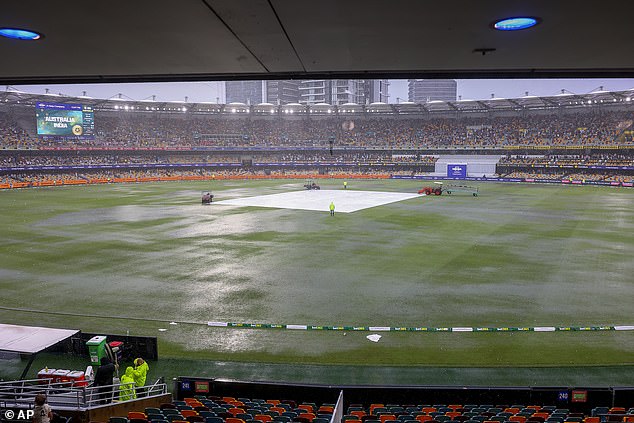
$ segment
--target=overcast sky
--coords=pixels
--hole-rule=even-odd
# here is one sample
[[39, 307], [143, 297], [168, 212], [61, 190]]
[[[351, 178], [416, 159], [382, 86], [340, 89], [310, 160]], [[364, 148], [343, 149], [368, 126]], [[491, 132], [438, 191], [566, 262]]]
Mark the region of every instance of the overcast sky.
[[[133, 83], [123, 84], [97, 84], [12, 86], [16, 89], [32, 93], [44, 93], [48, 87], [50, 93], [60, 93], [72, 96], [81, 96], [85, 90], [87, 96], [98, 98], [110, 98], [122, 94], [123, 98], [135, 100], [150, 99], [155, 95], [157, 101], [185, 101], [186, 96], [188, 102], [217, 102], [224, 103], [224, 82], [208, 82]], [[522, 97], [527, 91], [530, 95], [545, 96], [559, 94], [562, 89], [577, 94], [584, 94], [595, 90], [602, 86], [604, 90], [611, 91], [627, 90], [634, 88], [634, 79], [513, 79], [499, 80], [495, 79], [475, 80], [458, 80], [458, 95], [465, 99], [489, 99], [493, 94], [497, 97], [509, 98]], [[391, 103], [407, 101], [407, 80], [392, 80], [389, 92]]]

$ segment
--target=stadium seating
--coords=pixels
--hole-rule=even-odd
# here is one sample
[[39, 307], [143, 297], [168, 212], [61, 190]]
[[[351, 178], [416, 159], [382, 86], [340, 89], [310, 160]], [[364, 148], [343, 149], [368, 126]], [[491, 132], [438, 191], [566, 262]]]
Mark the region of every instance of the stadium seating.
[[[35, 105], [23, 101], [14, 112], [0, 111], [0, 169], [0, 188], [40, 186], [81, 185], [91, 183], [129, 182], [164, 180], [188, 180], [243, 177], [300, 177], [319, 174], [368, 176], [417, 175], [433, 172], [439, 153], [446, 150], [474, 153], [493, 149], [498, 154], [505, 154], [498, 166], [498, 176], [523, 179], [562, 180], [568, 179], [618, 184], [634, 182], [634, 120], [632, 110], [612, 109], [598, 105], [582, 109], [574, 108], [555, 114], [526, 111], [514, 115], [477, 117], [459, 114], [430, 116], [426, 118], [358, 116], [352, 129], [342, 129], [343, 117], [323, 117], [316, 119], [285, 119], [281, 117], [256, 119], [199, 114], [184, 120], [182, 113], [133, 113], [98, 110], [94, 113], [98, 129], [94, 140], [37, 138], [34, 127]], [[51, 167], [88, 166], [80, 171], [51, 171]], [[329, 137], [334, 137], [336, 144], [332, 153], [327, 146]], [[247, 154], [255, 166], [243, 166], [242, 159]], [[239, 402], [234, 399], [218, 398], [226, 403]]]
[[[623, 407], [595, 407], [589, 415], [547, 405], [541, 406], [533, 405], [525, 407], [521, 405], [506, 406], [476, 405], [443, 404], [425, 405], [400, 405], [375, 403], [367, 406], [358, 404], [349, 406], [342, 418], [342, 422], [349, 423], [524, 423], [532, 422], [538, 423], [601, 423], [607, 421], [632, 422], [634, 418], [634, 409], [627, 409]], [[255, 402], [246, 398], [236, 399], [226, 397], [216, 403], [204, 398], [196, 401], [207, 405], [197, 405], [198, 410], [183, 408], [190, 404], [196, 404], [191, 400], [162, 405], [158, 408], [147, 408], [142, 411], [130, 411], [126, 417], [112, 417], [108, 423], [245, 423], [268, 423], [272, 422], [289, 423], [329, 423], [334, 410], [333, 405], [318, 405], [314, 403], [299, 403], [270, 400], [266, 402]], [[226, 417], [214, 415], [216, 410], [226, 410]], [[241, 412], [236, 404], [244, 404], [248, 412]], [[294, 411], [282, 411], [284, 403]], [[266, 415], [262, 410], [273, 411]]]

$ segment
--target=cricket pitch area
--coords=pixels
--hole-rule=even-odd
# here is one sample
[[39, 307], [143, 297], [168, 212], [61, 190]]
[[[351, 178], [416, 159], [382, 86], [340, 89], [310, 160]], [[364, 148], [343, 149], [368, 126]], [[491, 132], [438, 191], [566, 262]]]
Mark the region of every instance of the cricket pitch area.
[[334, 190], [304, 190], [273, 194], [219, 201], [215, 204], [225, 205], [265, 207], [301, 210], [321, 211], [328, 212], [330, 203], [335, 203], [336, 213], [350, 213], [365, 209], [414, 198], [419, 197], [417, 193], [407, 193], [372, 191]]
[[[570, 330], [517, 332], [357, 331], [320, 330], [323, 326], [434, 328], [575, 327], [633, 325], [631, 300], [634, 292], [634, 190], [605, 187], [480, 183], [480, 195], [420, 196], [416, 192], [427, 183], [413, 180], [356, 180], [344, 191], [339, 180], [319, 180], [322, 190], [304, 191], [300, 180], [173, 182], [11, 190], [0, 192], [0, 289], [0, 322], [158, 337], [160, 357], [248, 363], [306, 364], [342, 366], [422, 366], [519, 368], [580, 366], [586, 367], [619, 366], [622, 377], [634, 376], [634, 331]], [[247, 322], [275, 328], [211, 327], [207, 322]], [[202, 207], [200, 193], [211, 190], [215, 196], [213, 204]], [[289, 330], [274, 325], [311, 326], [310, 330]], [[370, 342], [366, 335], [381, 333], [380, 342]], [[334, 200], [337, 215], [330, 217], [327, 207]]]

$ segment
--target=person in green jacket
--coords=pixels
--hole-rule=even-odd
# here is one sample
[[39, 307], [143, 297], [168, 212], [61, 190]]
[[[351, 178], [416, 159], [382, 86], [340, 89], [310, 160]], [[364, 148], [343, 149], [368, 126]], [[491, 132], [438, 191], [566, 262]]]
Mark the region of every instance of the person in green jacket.
[[334, 216], [335, 212], [335, 207], [334, 202], [331, 202], [329, 207], [330, 211], [330, 215], [333, 216]]
[[136, 385], [136, 389], [137, 397], [142, 397], [145, 393], [145, 388], [144, 388], [149, 368], [148, 364], [141, 358], [136, 358], [134, 361], [133, 378]]
[[125, 374], [121, 377], [120, 381], [121, 383], [119, 391], [119, 400], [124, 401], [136, 399], [135, 384], [133, 375], [134, 371], [133, 367], [129, 366], [126, 369]]

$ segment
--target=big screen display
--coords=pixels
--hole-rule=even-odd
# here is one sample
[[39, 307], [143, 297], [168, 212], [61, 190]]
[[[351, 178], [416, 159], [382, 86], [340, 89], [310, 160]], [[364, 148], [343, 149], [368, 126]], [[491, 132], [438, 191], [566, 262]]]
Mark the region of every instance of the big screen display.
[[94, 112], [91, 106], [76, 104], [37, 103], [36, 108], [37, 130], [38, 136], [49, 138], [71, 138], [90, 139], [94, 138]]
[[447, 167], [447, 177], [462, 179], [465, 179], [467, 175], [467, 165], [465, 164], [448, 164]]

